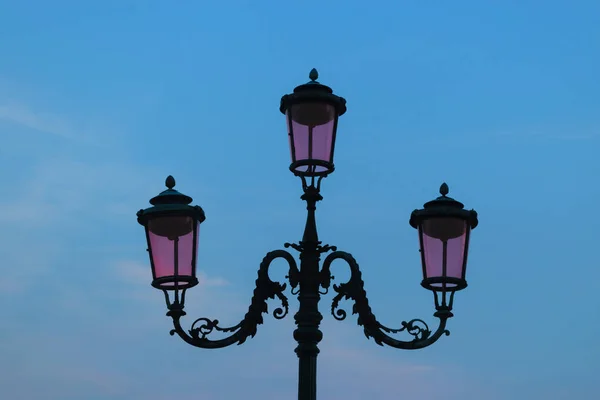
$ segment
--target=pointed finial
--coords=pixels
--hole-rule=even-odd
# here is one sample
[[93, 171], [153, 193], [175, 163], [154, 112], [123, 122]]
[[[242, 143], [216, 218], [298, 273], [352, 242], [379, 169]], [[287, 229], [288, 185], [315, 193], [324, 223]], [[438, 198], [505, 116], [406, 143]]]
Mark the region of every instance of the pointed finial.
[[309, 79], [314, 82], [315, 81], [318, 79], [318, 71], [314, 68], [310, 71], [309, 75]]
[[446, 196], [449, 192], [449, 188], [447, 184], [444, 182], [440, 187], [439, 191], [442, 196]]
[[165, 184], [168, 189], [173, 189], [176, 183], [174, 177], [170, 175], [166, 178]]

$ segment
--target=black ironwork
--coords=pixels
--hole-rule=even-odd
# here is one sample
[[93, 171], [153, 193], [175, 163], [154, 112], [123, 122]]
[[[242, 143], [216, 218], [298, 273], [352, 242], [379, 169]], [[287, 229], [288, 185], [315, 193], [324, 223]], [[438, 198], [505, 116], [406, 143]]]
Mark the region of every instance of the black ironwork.
[[[331, 306], [331, 313], [336, 320], [344, 320], [348, 313], [339, 307], [341, 300], [353, 300], [352, 313], [358, 315], [357, 321], [367, 338], [373, 338], [375, 343], [401, 349], [412, 350], [427, 347], [449, 332], [446, 328], [447, 320], [452, 317], [452, 305], [455, 292], [467, 286], [464, 277], [467, 248], [465, 244], [462, 276], [458, 278], [446, 276], [446, 239], [444, 239], [443, 286], [435, 286], [437, 277], [422, 281], [423, 286], [433, 291], [435, 308], [434, 317], [438, 318], [438, 326], [433, 333], [422, 319], [404, 320], [399, 328], [390, 328], [380, 323], [371, 310], [358, 264], [352, 255], [320, 241], [318, 237], [315, 213], [317, 203], [323, 199], [320, 189], [322, 179], [335, 168], [331, 162], [325, 162], [326, 171], [319, 173], [312, 171], [300, 173], [294, 169], [300, 164], [294, 159], [290, 168], [302, 181], [303, 194], [300, 198], [306, 202], [307, 216], [302, 240], [295, 243], [285, 243], [284, 247], [299, 252], [299, 268], [293, 255], [285, 249], [268, 252], [259, 266], [255, 287], [249, 308], [243, 319], [236, 325], [223, 327], [218, 320], [204, 317], [196, 319], [187, 330], [182, 327], [181, 319], [187, 314], [184, 310], [186, 290], [197, 283], [194, 269], [191, 276], [155, 277], [153, 285], [163, 290], [168, 310], [167, 315], [172, 318], [174, 328], [169, 333], [180, 336], [186, 343], [199, 348], [212, 349], [242, 344], [250, 337], [254, 337], [263, 321], [263, 315], [269, 312], [267, 300], [277, 298], [281, 304], [271, 312], [277, 320], [288, 315], [289, 306], [285, 291], [288, 283], [273, 282], [269, 276], [269, 267], [274, 260], [281, 258], [288, 262], [289, 270], [287, 278], [292, 295], [298, 296], [299, 308], [294, 317], [296, 325], [293, 335], [298, 344], [295, 350], [299, 360], [298, 400], [316, 400], [317, 358], [322, 337], [320, 326], [323, 317], [319, 308], [320, 296], [326, 294], [331, 286], [335, 292]], [[170, 176], [167, 180], [168, 189], [152, 200], [153, 207], [138, 212], [138, 221], [148, 230], [148, 223], [153, 217], [179, 215], [188, 216], [198, 223], [204, 222], [205, 216], [201, 208], [189, 206], [192, 199], [174, 190], [175, 180]], [[469, 224], [470, 230], [478, 224], [476, 212], [464, 210], [462, 203], [448, 197], [448, 187], [444, 183], [440, 190], [442, 196], [425, 204], [424, 209], [411, 213], [410, 225], [418, 229], [423, 253], [423, 222], [432, 219], [455, 218]], [[293, 94], [283, 96], [280, 110], [285, 113], [292, 105], [307, 102], [324, 102], [335, 107], [338, 117], [346, 111], [346, 100], [335, 95], [330, 88], [316, 82], [318, 74], [313, 69], [310, 76], [311, 82], [296, 88]], [[331, 265], [335, 260], [343, 260], [348, 264], [351, 273], [348, 282], [332, 285]], [[390, 335], [406, 333], [408, 340], [396, 339]], [[213, 333], [223, 333], [226, 337], [219, 339], [210, 338]], [[164, 287], [162, 280], [175, 283], [175, 287]], [[177, 276], [178, 261], [175, 257], [174, 270]], [[423, 254], [423, 274], [426, 275], [426, 264]], [[317, 165], [316, 160], [309, 159], [304, 161]], [[321, 255], [328, 253], [321, 266]], [[173, 301], [168, 294], [174, 290]], [[195, 269], [195, 253], [192, 263]], [[468, 243], [469, 230], [465, 237]]]
[[[269, 267], [275, 259], [282, 258], [287, 261], [289, 268], [287, 278], [293, 294], [298, 296], [299, 309], [294, 318], [297, 326], [294, 332], [294, 337], [298, 344], [295, 351], [299, 359], [299, 377], [298, 400], [316, 400], [316, 376], [318, 345], [323, 335], [319, 327], [323, 317], [319, 309], [319, 302], [322, 294], [326, 294], [334, 278], [331, 272], [331, 264], [338, 259], [344, 260], [350, 268], [351, 275], [349, 281], [332, 287], [336, 293], [331, 306], [331, 312], [336, 320], [346, 319], [347, 312], [337, 307], [342, 299], [353, 300], [352, 314], [358, 314], [358, 325], [362, 326], [366, 337], [371, 338], [379, 345], [387, 345], [395, 348], [412, 350], [426, 347], [434, 343], [443, 335], [450, 335], [445, 323], [452, 315], [452, 303], [439, 305], [436, 297], [436, 311], [433, 315], [439, 319], [438, 327], [434, 333], [423, 320], [417, 319], [402, 322], [400, 328], [392, 329], [380, 323], [371, 310], [358, 264], [350, 253], [339, 251], [335, 246], [325, 245], [318, 239], [315, 214], [317, 202], [323, 199], [320, 193], [320, 178], [309, 183], [302, 176], [304, 193], [301, 197], [307, 204], [307, 217], [302, 240], [297, 243], [284, 243], [285, 248], [291, 248], [299, 252], [300, 268], [293, 257], [287, 250], [277, 250], [267, 253], [259, 267], [256, 285], [248, 312], [238, 324], [230, 327], [221, 327], [219, 320], [202, 317], [195, 320], [188, 331], [181, 326], [181, 318], [186, 315], [184, 308], [185, 291], [180, 301], [170, 302], [165, 290], [168, 311], [167, 315], [172, 318], [174, 326], [170, 333], [179, 335], [185, 342], [196, 347], [209, 349], [220, 348], [243, 343], [250, 337], [254, 337], [263, 321], [263, 314], [268, 313], [267, 300], [278, 298], [282, 305], [272, 312], [276, 319], [283, 319], [288, 313], [288, 299], [284, 294], [287, 284], [274, 282], [269, 278]], [[403, 342], [388, 335], [403, 332], [413, 337]], [[215, 332], [230, 334], [225, 338], [213, 340], [208, 337]], [[331, 251], [328, 255], [320, 268], [320, 256]]]
[[[283, 258], [289, 263], [290, 269], [289, 276], [293, 276], [299, 272], [295, 261], [291, 254], [283, 250], [277, 250], [268, 253], [263, 260], [259, 268], [254, 292], [249, 309], [242, 321], [235, 326], [227, 327], [219, 327], [219, 321], [206, 318], [199, 318], [193, 322], [191, 329], [186, 332], [181, 325], [180, 318], [186, 314], [184, 310], [184, 295], [182, 295], [182, 301], [170, 303], [168, 293], [164, 290], [168, 309], [167, 315], [173, 319], [174, 329], [170, 331], [171, 336], [176, 333], [187, 343], [199, 348], [220, 348], [235, 344], [242, 344], [250, 337], [255, 337], [258, 325], [263, 323], [263, 313], [268, 313], [267, 299], [273, 299], [277, 297], [281, 302], [282, 306], [273, 311], [274, 318], [281, 319], [287, 315], [289, 306], [287, 297], [283, 293], [287, 285], [274, 282], [269, 278], [268, 272], [271, 262], [278, 258]], [[211, 340], [206, 336], [214, 331], [232, 333], [229, 337], [218, 340]]]
[[[437, 341], [444, 334], [449, 336], [449, 331], [445, 329], [447, 319], [453, 316], [450, 305], [440, 305], [436, 303], [436, 311], [434, 316], [440, 319], [439, 325], [433, 336], [426, 322], [419, 319], [401, 322], [402, 327], [397, 329], [388, 328], [380, 323], [372, 312], [367, 296], [362, 278], [362, 274], [356, 261], [350, 253], [339, 251], [334, 251], [323, 261], [323, 274], [330, 277], [330, 264], [337, 259], [342, 259], [350, 266], [351, 274], [349, 281], [339, 285], [332, 285], [337, 294], [332, 301], [331, 312], [335, 319], [344, 320], [347, 315], [346, 311], [338, 308], [341, 299], [354, 299], [353, 314], [358, 314], [358, 325], [363, 327], [366, 338], [372, 337], [377, 344], [381, 345], [385, 344], [399, 349], [412, 350], [426, 347]], [[390, 337], [385, 333], [399, 333], [405, 331], [414, 337], [412, 341], [401, 341]], [[324, 286], [328, 287], [328, 282], [324, 282]]]

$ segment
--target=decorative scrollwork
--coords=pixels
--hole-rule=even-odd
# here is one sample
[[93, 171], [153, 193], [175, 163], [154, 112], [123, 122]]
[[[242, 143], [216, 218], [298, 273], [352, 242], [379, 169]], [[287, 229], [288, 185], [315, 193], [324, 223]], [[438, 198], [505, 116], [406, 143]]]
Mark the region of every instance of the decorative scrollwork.
[[[319, 244], [321, 243], [319, 240], [317, 247], [316, 246], [316, 251], [320, 253], [325, 253], [331, 251], [336, 251], [338, 247], [331, 245], [327, 244], [323, 245]], [[285, 249], [290, 247], [297, 251], [301, 253], [305, 250], [305, 248], [301, 241], [299, 244], [286, 242], [284, 245]]]
[[[329, 274], [322, 274], [321, 272], [320, 276], [322, 284], [323, 290], [319, 290], [319, 294], [324, 295], [328, 293], [329, 291], [330, 282], [334, 277]], [[291, 293], [294, 295], [298, 295], [300, 290], [298, 286], [299, 282], [299, 276], [295, 274], [291, 273], [285, 277], [289, 279], [290, 284], [292, 287]], [[331, 251], [336, 251], [338, 247], [329, 244], [321, 245], [319, 240], [315, 250], [320, 254], [325, 253]], [[284, 247], [288, 248], [290, 247], [302, 253], [306, 250], [305, 246], [301, 241], [299, 244], [291, 243], [285, 243]]]
[[[430, 337], [431, 332], [426, 322], [420, 319], [416, 319], [401, 322], [402, 327], [397, 329], [390, 328], [381, 324], [377, 320], [373, 321], [375, 318], [371, 311], [366, 297], [366, 293], [362, 287], [362, 279], [360, 288], [349, 288], [350, 282], [340, 285], [334, 285], [333, 288], [338, 294], [333, 298], [331, 309], [331, 313], [334, 318], [339, 321], [344, 320], [347, 316], [347, 312], [343, 309], [339, 308], [339, 302], [343, 299], [354, 299], [353, 292], [358, 290], [358, 295], [362, 295], [364, 299], [362, 309], [366, 310], [366, 318], [360, 318], [360, 312], [361, 306], [356, 301], [352, 310], [354, 315], [359, 313], [359, 325], [364, 325], [362, 322], [366, 320], [371, 322], [370, 326], [375, 326], [385, 332], [395, 334], [405, 331], [414, 337], [413, 341], [424, 340]], [[368, 327], [365, 324], [365, 333], [367, 337], [373, 336], [367, 331]], [[382, 342], [375, 337], [375, 341], [382, 346]], [[424, 326], [415, 325], [418, 323]], [[354, 282], [358, 282], [356, 279]]]
[[290, 247], [299, 252], [301, 252], [303, 251], [303, 247], [299, 244], [293, 243], [289, 243], [287, 242], [283, 244], [285, 248], [289, 248]]
[[[207, 318], [200, 318], [193, 322], [190, 331], [190, 333], [193, 338], [198, 339], [202, 338], [203, 339], [214, 330], [222, 332], [232, 332], [240, 328], [240, 324], [232, 327], [222, 328], [218, 326], [219, 321], [215, 319], [216, 320], [211, 320]], [[199, 323], [203, 323], [199, 325]]]
[[318, 245], [317, 247], [317, 251], [319, 251], [319, 253], [325, 253], [331, 251], [336, 251], [338, 247], [327, 244], [323, 245]]
[[[402, 322], [402, 327], [397, 329], [387, 327], [378, 322], [370, 307], [358, 263], [351, 254], [340, 251], [335, 251], [326, 258], [323, 265], [322, 273], [326, 276], [330, 276], [330, 264], [337, 259], [343, 259], [350, 266], [351, 276], [348, 282], [332, 286], [337, 293], [332, 302], [331, 313], [336, 320], [344, 320], [347, 316], [347, 312], [343, 309], [339, 308], [339, 304], [342, 299], [354, 299], [352, 314], [358, 314], [358, 325], [363, 327], [366, 338], [372, 337], [377, 344], [381, 345], [385, 344], [389, 346], [401, 349], [417, 349], [429, 346], [439, 339], [443, 335], [449, 335], [449, 331], [445, 329], [447, 319], [452, 316], [450, 309], [439, 308], [434, 315], [440, 319], [440, 325], [433, 335], [426, 323], [418, 318]], [[405, 331], [414, 337], [412, 341], [401, 341], [390, 337], [386, 333], [396, 334]], [[324, 279], [323, 286], [328, 287], [329, 281]]]
[[[268, 313], [267, 300], [277, 297], [281, 303], [281, 307], [276, 308], [273, 312], [273, 316], [277, 319], [282, 319], [288, 314], [289, 308], [288, 299], [283, 293], [287, 285], [272, 281], [269, 277], [268, 272], [270, 264], [277, 258], [284, 258], [290, 266], [289, 276], [297, 276], [298, 270], [295, 260], [289, 252], [282, 250], [276, 250], [267, 254], [260, 265], [253, 295], [250, 306], [243, 320], [235, 326], [227, 327], [220, 327], [218, 319], [198, 318], [192, 325], [189, 331], [185, 332], [180, 323], [180, 319], [185, 313], [182, 306], [175, 304], [171, 306], [167, 315], [172, 317], [174, 325], [171, 335], [177, 334], [188, 343], [194, 346], [204, 348], [219, 348], [228, 346], [236, 343], [241, 344], [245, 342], [248, 337], [254, 337], [257, 332], [257, 326], [263, 323], [263, 313]], [[206, 337], [215, 331], [233, 334], [228, 337], [218, 340], [211, 340]]]
[[[402, 328], [396, 329], [392, 329], [384, 326], [380, 324], [380, 328], [386, 332], [396, 334], [405, 331], [409, 334], [413, 336], [415, 341], [420, 340], [425, 340], [430, 336], [431, 332], [426, 322], [420, 319], [414, 319], [407, 322], [403, 321], [401, 322]], [[423, 327], [414, 324], [419, 323], [423, 325]]]

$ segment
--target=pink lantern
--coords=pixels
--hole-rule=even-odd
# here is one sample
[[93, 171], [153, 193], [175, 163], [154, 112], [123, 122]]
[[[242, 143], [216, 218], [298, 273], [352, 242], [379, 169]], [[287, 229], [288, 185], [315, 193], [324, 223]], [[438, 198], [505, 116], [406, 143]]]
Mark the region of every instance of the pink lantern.
[[286, 115], [291, 156], [291, 162], [290, 169], [295, 175], [311, 177], [320, 176], [325, 176], [334, 171], [333, 160], [336, 136], [338, 117], [344, 114], [346, 110], [346, 101], [341, 97], [334, 95], [332, 89], [317, 82], [318, 76], [316, 69], [312, 69], [309, 76], [311, 81], [295, 88], [293, 93], [282, 97], [280, 111]]
[[199, 228], [200, 224], [206, 219], [202, 207], [189, 205], [192, 201], [191, 197], [184, 195], [173, 189], [175, 182], [173, 177], [169, 176], [166, 181], [167, 189], [149, 201], [154, 206], [138, 212], [138, 222], [145, 227], [147, 241], [153, 278], [152, 285], [158, 289], [179, 291], [192, 287], [198, 284], [196, 273], [196, 262]]
[[438, 292], [454, 292], [467, 287], [466, 272], [468, 249], [470, 233], [478, 224], [477, 213], [473, 210], [464, 210], [463, 204], [447, 196], [449, 190], [445, 182], [440, 189], [441, 196], [436, 199], [425, 204], [423, 210], [416, 210], [411, 214], [410, 223], [414, 228], [418, 229], [423, 275], [422, 286], [430, 290]]

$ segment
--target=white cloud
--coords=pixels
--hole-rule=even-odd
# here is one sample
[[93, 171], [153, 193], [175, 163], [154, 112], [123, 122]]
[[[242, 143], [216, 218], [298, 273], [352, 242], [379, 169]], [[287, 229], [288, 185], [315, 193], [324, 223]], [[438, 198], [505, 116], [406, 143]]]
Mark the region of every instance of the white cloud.
[[[145, 199], [140, 200], [140, 193], [147, 191], [153, 174], [148, 174], [125, 163], [109, 160], [98, 162], [83, 162], [64, 159], [50, 158], [23, 169], [11, 171], [9, 176], [10, 194], [0, 198], [0, 223], [6, 232], [12, 232], [3, 237], [3, 244], [0, 248], [0, 295], [22, 292], [51, 272], [57, 274], [75, 269], [72, 252], [80, 250], [80, 231], [93, 237], [100, 232], [114, 232], [121, 222], [135, 224], [135, 211], [144, 205]], [[122, 243], [125, 248], [130, 241], [120, 239], [120, 234], [114, 239], [110, 237], [103, 241], [96, 242], [92, 239], [82, 244], [89, 249], [98, 247], [105, 252]]]
[[[121, 260], [114, 263], [114, 269], [116, 274], [123, 282], [135, 285], [141, 285], [148, 286], [152, 279], [151, 270], [149, 262], [146, 265], [136, 261], [126, 260]], [[223, 278], [219, 277], [209, 277], [205, 272], [199, 272], [197, 275], [199, 282], [199, 286], [208, 287], [220, 287], [229, 285], [229, 282]]]
[[89, 163], [60, 159], [48, 159], [36, 165], [20, 184], [15, 184], [11, 198], [0, 201], [0, 222], [23, 223], [46, 225], [51, 222], [77, 219], [84, 224], [83, 215], [88, 215], [87, 210], [93, 209], [95, 213], [102, 213], [106, 216], [121, 215], [127, 210], [128, 214], [140, 207], [139, 192], [154, 186], [149, 181], [152, 174], [147, 174], [126, 164], [109, 160], [101, 163]]
[[507, 129], [482, 133], [452, 132], [439, 136], [419, 138], [411, 142], [412, 145], [442, 147], [460, 147], [471, 146], [492, 145], [496, 143], [507, 143], [514, 142], [518, 143], [537, 142], [582, 142], [596, 140], [600, 135], [600, 128], [596, 127], [581, 127], [577, 126], [567, 127], [517, 127], [513, 129]]
[[30, 129], [34, 131], [50, 135], [88, 146], [110, 148], [113, 152], [116, 145], [123, 135], [122, 129], [115, 126], [113, 122], [95, 117], [87, 116], [78, 120], [53, 112], [36, 110], [29, 106], [11, 99], [0, 99], [0, 122]]
[[229, 285], [229, 282], [223, 278], [219, 277], [208, 277], [205, 273], [201, 272], [198, 275], [199, 285], [204, 286], [215, 287], [219, 287]]
[[[326, 362], [345, 365], [352, 365], [354, 369], [363, 370], [366, 372], [380, 376], [384, 375], [396, 376], [429, 373], [435, 371], [436, 367], [432, 365], [422, 364], [408, 364], [390, 360], [386, 358], [376, 355], [372, 348], [358, 349], [354, 347], [330, 346], [326, 347]], [[398, 352], [398, 350], [392, 348], [388, 348], [389, 353], [393, 351]]]
[[[407, 358], [414, 360], [416, 353], [410, 354], [408, 358], [406, 352], [387, 347], [381, 348], [370, 342], [363, 347], [358, 348], [346, 342], [346, 348], [341, 345], [323, 345], [318, 366], [324, 371], [320, 385], [322, 394], [330, 398], [335, 393], [342, 394], [344, 399], [355, 400], [362, 399], [366, 397], [379, 398], [405, 397], [427, 400], [439, 399], [440, 393], [440, 388], [444, 388], [444, 398], [456, 398], [456, 393], [461, 391], [464, 386], [462, 371], [458, 370], [456, 366], [446, 367], [415, 361], [406, 361]], [[344, 387], [344, 391], [338, 391], [340, 386]], [[435, 381], [435, 385], [430, 384]]]
[[0, 281], [0, 294], [4, 296], [12, 295], [23, 291], [26, 287], [26, 283], [22, 279], [18, 279], [14, 277], [9, 276], [7, 277], [3, 277]]
[[43, 132], [48, 133], [66, 138], [72, 139], [77, 137], [75, 130], [67, 120], [55, 114], [40, 112], [35, 112], [23, 105], [12, 103], [0, 105], [0, 119]]
[[555, 128], [549, 129], [537, 129], [504, 131], [496, 132], [489, 135], [489, 137], [501, 137], [532, 138], [554, 140], [586, 140], [595, 138], [600, 136], [600, 129], [582, 129], [574, 129], [570, 132], [559, 131]]

